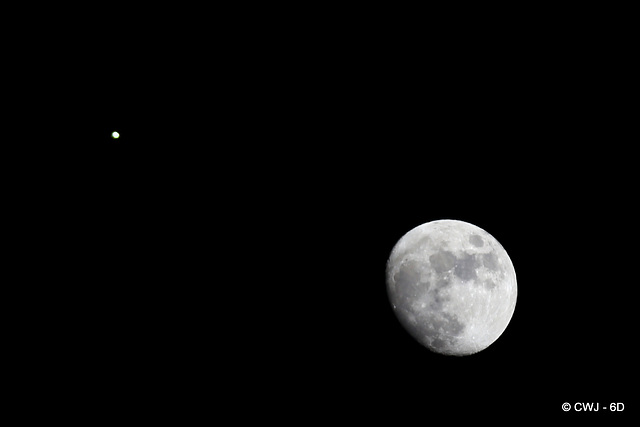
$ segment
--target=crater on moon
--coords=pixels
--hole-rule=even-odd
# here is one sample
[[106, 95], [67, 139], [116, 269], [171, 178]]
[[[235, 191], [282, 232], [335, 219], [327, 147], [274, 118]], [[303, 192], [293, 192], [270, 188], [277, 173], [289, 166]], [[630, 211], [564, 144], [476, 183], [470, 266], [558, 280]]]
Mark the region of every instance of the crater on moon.
[[488, 290], [493, 290], [497, 286], [493, 280], [489, 279], [488, 279], [483, 282], [483, 286]]
[[419, 264], [414, 261], [409, 261], [404, 263], [398, 272], [394, 276], [396, 288], [399, 293], [403, 295], [410, 295], [414, 293], [420, 277]]
[[476, 234], [474, 234], [469, 237], [469, 242], [473, 245], [477, 247], [482, 247], [484, 244], [484, 242], [480, 236]]
[[499, 268], [499, 263], [494, 253], [486, 253], [482, 255], [482, 260], [483, 264], [487, 269], [497, 271]]
[[476, 279], [476, 269], [478, 265], [475, 254], [463, 253], [461, 257], [457, 259], [457, 261], [454, 270], [455, 275], [465, 281], [468, 281]]
[[429, 343], [433, 348], [440, 350], [444, 350], [454, 345], [457, 339], [464, 330], [464, 324], [461, 323], [456, 316], [451, 315], [445, 312], [441, 317], [432, 319], [429, 328], [434, 336]]
[[428, 306], [435, 312], [440, 311], [442, 308], [444, 303], [448, 301], [449, 299], [447, 296], [440, 292], [441, 287], [437, 287], [430, 295], [431, 301]]
[[452, 220], [441, 220], [424, 224], [411, 230], [400, 239], [392, 251], [387, 264], [387, 289], [394, 311], [404, 328], [420, 343], [434, 352], [453, 355], [467, 355], [480, 351], [493, 343], [506, 328], [513, 314], [517, 297], [517, 286], [514, 268], [504, 248], [487, 232], [469, 223]]
[[438, 273], [446, 272], [455, 266], [456, 258], [453, 253], [445, 250], [442, 250], [428, 257], [432, 268]]

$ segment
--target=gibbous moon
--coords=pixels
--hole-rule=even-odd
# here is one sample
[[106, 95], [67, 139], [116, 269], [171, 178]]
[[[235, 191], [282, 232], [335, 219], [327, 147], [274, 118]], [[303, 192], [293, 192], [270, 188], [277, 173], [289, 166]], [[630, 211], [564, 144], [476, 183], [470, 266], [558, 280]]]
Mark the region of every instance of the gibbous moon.
[[438, 220], [423, 224], [409, 231], [395, 244], [387, 263], [387, 292], [394, 311], [401, 324], [417, 341], [434, 352], [447, 355], [469, 355], [483, 350], [499, 338], [509, 323], [515, 308], [517, 296], [517, 287], [515, 270], [507, 253], [497, 240], [484, 230], [472, 224], [456, 220]]

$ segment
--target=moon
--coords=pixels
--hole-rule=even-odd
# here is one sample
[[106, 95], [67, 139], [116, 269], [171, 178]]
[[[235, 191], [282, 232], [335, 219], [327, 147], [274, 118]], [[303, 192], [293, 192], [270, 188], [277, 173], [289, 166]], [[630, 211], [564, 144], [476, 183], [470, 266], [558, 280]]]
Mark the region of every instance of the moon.
[[387, 291], [393, 309], [402, 326], [420, 343], [431, 351], [442, 354], [461, 356], [473, 354], [484, 350], [499, 338], [509, 324], [515, 309], [517, 294], [517, 284], [514, 266], [506, 251], [494, 237], [484, 230], [472, 224], [457, 220], [437, 220], [420, 225], [406, 233], [394, 246], [387, 263], [386, 275]]

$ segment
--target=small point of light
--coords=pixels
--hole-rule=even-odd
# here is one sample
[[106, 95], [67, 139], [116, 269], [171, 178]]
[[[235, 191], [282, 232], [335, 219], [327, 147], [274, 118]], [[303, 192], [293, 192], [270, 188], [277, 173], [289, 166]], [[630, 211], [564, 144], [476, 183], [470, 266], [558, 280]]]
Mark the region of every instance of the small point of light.
[[111, 138], [118, 139], [120, 136], [121, 135], [117, 132], [113, 132], [111, 136], [113, 137]]

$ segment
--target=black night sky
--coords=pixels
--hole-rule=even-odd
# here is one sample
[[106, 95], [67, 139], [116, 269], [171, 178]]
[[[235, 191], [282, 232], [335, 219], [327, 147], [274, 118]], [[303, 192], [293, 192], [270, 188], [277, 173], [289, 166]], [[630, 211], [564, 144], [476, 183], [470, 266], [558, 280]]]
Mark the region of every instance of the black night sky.
[[[414, 422], [434, 414], [501, 419], [513, 411], [563, 417], [562, 402], [624, 402], [627, 413], [634, 410], [628, 388], [633, 340], [631, 309], [637, 215], [632, 123], [628, 101], [625, 56], [595, 42], [575, 43], [543, 38], [535, 26], [518, 33], [516, 23], [503, 28], [479, 25], [463, 33], [448, 25], [405, 23], [404, 15], [359, 10], [320, 20], [321, 13], [303, 13], [301, 19], [267, 20], [259, 11], [231, 19], [221, 12], [205, 23], [126, 13], [127, 19], [100, 22], [91, 50], [83, 50], [83, 79], [65, 122], [75, 124], [58, 147], [60, 183], [54, 184], [52, 234], [71, 243], [74, 262], [83, 265], [65, 292], [67, 332], [56, 348], [82, 344], [83, 385], [99, 388], [102, 398], [147, 390], [158, 399], [168, 398], [177, 384], [221, 392], [232, 408], [251, 406], [265, 419], [305, 419]], [[503, 245], [514, 264], [518, 280], [518, 303], [506, 332], [485, 351], [463, 358], [432, 354], [405, 333], [391, 311], [385, 289], [385, 262], [398, 238], [415, 226], [437, 219], [461, 219], [485, 229]], [[67, 264], [52, 263], [51, 268], [60, 275]]]

